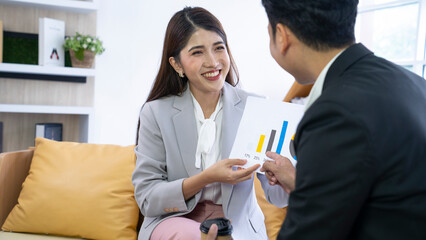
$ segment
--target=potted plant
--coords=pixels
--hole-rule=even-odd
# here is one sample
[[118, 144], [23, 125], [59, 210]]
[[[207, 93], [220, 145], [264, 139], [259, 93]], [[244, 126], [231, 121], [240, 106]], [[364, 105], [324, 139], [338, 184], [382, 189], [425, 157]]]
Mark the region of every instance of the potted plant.
[[71, 58], [72, 67], [88, 68], [92, 67], [95, 55], [100, 55], [105, 51], [99, 38], [88, 35], [83, 35], [77, 32], [75, 36], [70, 36], [65, 38], [65, 43], [63, 46], [65, 51], [69, 50]]

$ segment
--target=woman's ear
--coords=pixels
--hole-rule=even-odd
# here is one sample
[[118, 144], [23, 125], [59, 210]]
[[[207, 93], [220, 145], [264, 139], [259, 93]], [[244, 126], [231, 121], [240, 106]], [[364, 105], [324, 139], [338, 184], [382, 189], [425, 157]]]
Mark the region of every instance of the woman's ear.
[[183, 69], [180, 64], [181, 63], [178, 63], [174, 57], [170, 57], [169, 60], [169, 62], [170, 64], [179, 75], [183, 74]]

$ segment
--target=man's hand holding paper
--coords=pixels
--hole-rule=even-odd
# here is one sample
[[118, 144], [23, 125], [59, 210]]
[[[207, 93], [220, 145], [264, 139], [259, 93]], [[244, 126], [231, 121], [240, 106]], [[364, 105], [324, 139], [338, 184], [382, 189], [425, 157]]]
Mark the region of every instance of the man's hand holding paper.
[[291, 161], [287, 158], [280, 155], [276, 153], [271, 152], [267, 152], [266, 155], [275, 161], [265, 161], [265, 162], [260, 170], [261, 172], [265, 172], [265, 174], [268, 180], [270, 185], [278, 185], [282, 187], [288, 194], [294, 189], [295, 185], [295, 175], [296, 171], [295, 167]]

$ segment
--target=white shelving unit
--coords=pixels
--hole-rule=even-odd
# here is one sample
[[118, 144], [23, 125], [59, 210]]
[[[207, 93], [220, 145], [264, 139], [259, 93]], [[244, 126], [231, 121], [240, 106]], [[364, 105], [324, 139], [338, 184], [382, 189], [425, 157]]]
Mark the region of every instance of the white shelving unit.
[[[38, 116], [39, 114], [54, 115], [65, 115], [69, 115], [77, 117], [78, 127], [75, 131], [78, 131], [78, 142], [93, 142], [93, 121], [94, 111], [93, 107], [46, 105], [20, 104], [0, 104], [0, 113], [11, 114], [23, 114], [23, 116], [29, 116], [26, 114], [34, 114]], [[45, 66], [22, 64], [0, 63], [0, 73], [3, 73], [5, 78], [15, 78], [6, 76], [11, 75], [23, 76], [31, 77], [27, 79], [53, 80], [63, 78], [80, 78], [95, 77], [96, 73], [95, 69], [63, 67]], [[84, 1], [80, 0], [0, 0], [0, 5], [7, 5], [23, 7], [23, 9], [27, 8], [48, 9], [46, 10], [60, 11], [79, 14], [90, 14], [96, 12], [99, 7], [99, 0]], [[49, 78], [30, 78], [37, 75]]]
[[95, 76], [95, 69], [78, 68], [68, 67], [41, 66], [37, 65], [22, 64], [0, 63], [0, 72], [11, 72], [15, 73], [36, 74], [54, 75], [67, 76], [77, 76], [90, 77]]
[[60, 114], [83, 115], [93, 115], [93, 108], [89, 107], [62, 106], [42, 105], [15, 104], [0, 104], [0, 112], [19, 113], [30, 113], [53, 114]]
[[99, 5], [97, 0], [89, 1], [65, 0], [1, 0], [1, 4], [17, 5], [15, 6], [33, 7], [54, 10], [73, 12], [80, 13], [89, 13], [97, 10]]

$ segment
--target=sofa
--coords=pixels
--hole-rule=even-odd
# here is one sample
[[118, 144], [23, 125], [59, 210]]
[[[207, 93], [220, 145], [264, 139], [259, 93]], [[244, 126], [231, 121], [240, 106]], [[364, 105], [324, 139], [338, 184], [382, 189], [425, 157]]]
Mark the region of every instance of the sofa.
[[[1, 227], [16, 204], [23, 184], [29, 172], [30, 167], [34, 152], [33, 149], [19, 151], [2, 153], [0, 155], [0, 225]], [[271, 239], [275, 239], [282, 222], [285, 216], [286, 208], [282, 209], [269, 204], [265, 198], [259, 181], [256, 177], [255, 182], [256, 195], [263, 211], [265, 215], [265, 222], [268, 226], [268, 234]], [[20, 233], [1, 231], [0, 234], [0, 239], [15, 240], [27, 240], [48, 239], [52, 240], [69, 239], [82, 239], [57, 236], [52, 236], [24, 233]], [[144, 217], [139, 217], [139, 226], [143, 218]]]
[[[13, 152], [0, 153], [0, 226], [6, 230], [0, 231], [0, 240], [38, 240], [83, 239], [75, 236], [84, 236], [90, 239], [136, 239], [138, 229], [143, 221], [143, 217], [140, 213], [133, 196], [133, 187], [130, 180], [131, 173], [134, 168], [135, 157], [133, 151], [133, 146], [121, 147], [123, 146], [58, 142], [37, 138], [35, 148]], [[276, 239], [280, 228], [286, 214], [286, 208], [279, 208], [267, 202], [259, 181], [255, 176], [254, 183], [257, 200], [265, 216], [265, 222], [269, 239]], [[288, 102], [295, 97], [306, 97], [309, 93], [311, 86], [304, 86], [294, 83], [284, 100]], [[85, 182], [79, 183], [70, 176], [66, 176], [68, 172], [81, 175]], [[79, 196], [79, 191], [84, 192], [84, 196], [89, 195], [93, 198], [82, 200]], [[56, 189], [51, 189], [51, 182], [57, 183]], [[75, 200], [71, 201], [65, 200], [70, 197]], [[65, 167], [66, 171], [60, 172]], [[19, 229], [13, 231], [7, 229]], [[70, 188], [64, 187], [70, 185]]]

